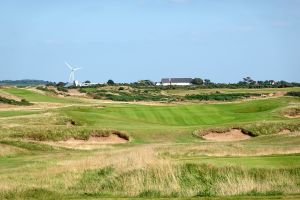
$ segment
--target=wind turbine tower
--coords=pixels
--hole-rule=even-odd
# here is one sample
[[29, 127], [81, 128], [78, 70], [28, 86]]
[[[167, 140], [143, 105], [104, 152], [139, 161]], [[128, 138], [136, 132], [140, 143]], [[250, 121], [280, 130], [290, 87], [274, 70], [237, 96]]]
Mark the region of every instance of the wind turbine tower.
[[83, 69], [81, 68], [76, 68], [70, 65], [69, 63], [65, 62], [65, 64], [71, 71], [69, 77], [69, 84], [74, 84], [75, 82], [75, 71], [80, 70], [78, 69]]

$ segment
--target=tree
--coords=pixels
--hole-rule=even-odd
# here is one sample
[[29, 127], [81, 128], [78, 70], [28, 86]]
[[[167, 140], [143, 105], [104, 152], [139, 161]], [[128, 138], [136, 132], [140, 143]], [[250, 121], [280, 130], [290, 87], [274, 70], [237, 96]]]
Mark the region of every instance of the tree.
[[203, 80], [200, 78], [194, 78], [191, 82], [192, 84], [197, 85], [202, 85], [203, 84]]
[[247, 78], [243, 78], [244, 83], [249, 84], [253, 84], [256, 82], [250, 77], [245, 77]]
[[108, 85], [114, 85], [115, 84], [113, 80], [109, 79], [107, 82]]
[[135, 84], [146, 86], [151, 86], [156, 85], [150, 80], [140, 80]]
[[85, 83], [91, 83], [91, 81], [87, 80], [86, 79]]
[[62, 87], [66, 84], [64, 82], [60, 82], [55, 85], [58, 87]]
[[213, 83], [209, 80], [211, 79], [204, 79], [204, 84], [207, 85], [211, 84]]

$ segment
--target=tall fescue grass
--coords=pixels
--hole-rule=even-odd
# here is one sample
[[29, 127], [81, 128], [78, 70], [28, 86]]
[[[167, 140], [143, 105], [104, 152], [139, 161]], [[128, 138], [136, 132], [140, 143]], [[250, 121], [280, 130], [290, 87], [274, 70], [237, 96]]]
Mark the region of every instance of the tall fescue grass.
[[218, 167], [200, 164], [193, 164], [189, 163], [183, 164], [173, 164], [168, 161], [160, 161], [160, 162], [148, 164], [142, 168], [137, 168], [129, 170], [119, 170], [113, 166], [108, 166], [103, 168], [97, 169], [86, 170], [72, 190], [82, 193], [94, 195], [136, 197], [183, 197], [206, 196], [220, 196], [231, 195], [254, 194], [259, 195], [274, 194], [295, 193], [300, 192], [300, 188], [298, 187], [300, 175], [300, 169], [247, 169], [239, 167]]
[[291, 169], [287, 168], [277, 169], [249, 168], [230, 166], [221, 166], [192, 163], [185, 162], [181, 163], [175, 162], [169, 159], [159, 158], [154, 146], [145, 145], [138, 147], [134, 147], [123, 149], [116, 149], [109, 151], [103, 151], [80, 157], [70, 157], [65, 160], [61, 160], [54, 165], [52, 164], [44, 168], [32, 165], [30, 166], [31, 172], [19, 172], [17, 176], [1, 175], [0, 186], [1, 190], [0, 197], [4, 197], [15, 194], [28, 195], [28, 191], [36, 189], [36, 193], [33, 192], [32, 195], [41, 195], [39, 191], [55, 191], [53, 195], [58, 197], [72, 194], [76, 196], [119, 197], [191, 197], [204, 196], [249, 195], [262, 195], [295, 194], [300, 192], [300, 168]]
[[25, 129], [21, 127], [15, 127], [1, 130], [1, 133], [10, 137], [15, 138], [25, 138], [34, 140], [39, 141], [57, 141], [66, 140], [72, 138], [77, 139], [88, 140], [91, 136], [98, 137], [107, 137], [113, 134], [118, 136], [126, 140], [129, 140], [129, 136], [126, 133], [114, 130], [106, 129], [99, 129], [91, 127], [92, 128], [86, 127], [76, 127], [56, 126], [30, 126]]
[[198, 136], [202, 136], [206, 134], [211, 132], [218, 133], [223, 133], [231, 130], [232, 129], [240, 129], [243, 133], [254, 137], [257, 136], [267, 135], [276, 134], [280, 133], [282, 131], [287, 130], [291, 132], [300, 131], [300, 122], [296, 121], [291, 121], [293, 122], [260, 122], [252, 123], [244, 125], [233, 125], [214, 128], [202, 129], [195, 130], [192, 135]]
[[242, 127], [245, 132], [254, 136], [267, 135], [280, 133], [281, 131], [288, 130], [292, 132], [299, 131], [300, 131], [300, 122], [296, 121], [294, 122], [268, 122], [254, 123], [246, 125]]

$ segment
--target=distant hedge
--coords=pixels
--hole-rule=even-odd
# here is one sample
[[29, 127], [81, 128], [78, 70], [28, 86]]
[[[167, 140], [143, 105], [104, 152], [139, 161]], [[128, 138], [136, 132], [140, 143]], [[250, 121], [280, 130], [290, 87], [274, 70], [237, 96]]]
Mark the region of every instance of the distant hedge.
[[99, 93], [93, 98], [98, 99], [100, 99], [104, 97], [107, 99], [114, 101], [128, 101], [126, 102], [135, 101], [162, 101], [171, 100], [166, 97], [167, 96], [157, 95], [149, 95], [131, 94], [119, 93], [119, 95], [111, 94], [103, 94]]
[[33, 104], [29, 102], [25, 99], [20, 100], [22, 101], [18, 101], [11, 99], [9, 99], [4, 97], [0, 97], [0, 103], [2, 103], [14, 105], [25, 106], [31, 105]]
[[244, 98], [248, 98], [252, 96], [261, 96], [261, 94], [253, 93], [227, 93], [229, 94], [223, 93], [215, 93], [211, 94], [203, 94], [187, 95], [184, 97], [188, 100], [194, 100], [207, 101], [212, 100], [219, 101], [223, 101], [234, 100]]

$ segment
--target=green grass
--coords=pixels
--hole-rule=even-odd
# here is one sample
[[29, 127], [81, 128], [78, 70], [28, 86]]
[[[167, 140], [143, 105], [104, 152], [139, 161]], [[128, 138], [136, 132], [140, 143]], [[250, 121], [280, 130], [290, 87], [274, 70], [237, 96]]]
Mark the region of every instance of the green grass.
[[277, 118], [269, 115], [273, 110], [286, 103], [283, 101], [260, 100], [262, 101], [251, 102], [247, 102], [239, 104], [228, 104], [192, 105], [162, 106], [133, 106], [107, 107], [102, 109], [88, 108], [77, 108], [65, 109], [65, 112], [69, 115], [83, 121], [87, 124], [92, 125], [101, 124], [105, 124], [106, 120], [109, 120], [115, 123], [116, 121], [130, 123], [130, 125], [143, 124], [170, 126], [182, 126], [205, 125], [223, 124], [229, 122], [238, 122], [265, 119], [275, 119]]
[[[62, 110], [63, 113], [76, 121], [80, 122], [84, 125], [95, 126], [103, 128], [111, 128], [128, 132], [138, 141], [158, 141], [160, 137], [162, 141], [166, 141], [169, 137], [171, 142], [179, 139], [188, 141], [193, 140], [191, 133], [198, 128], [206, 128], [216, 126], [224, 126], [232, 124], [236, 125], [255, 122], [260, 122], [264, 120], [271, 121], [284, 121], [289, 119], [285, 119], [277, 112], [283, 107], [289, 105], [290, 102], [299, 102], [299, 100], [291, 98], [280, 98], [274, 99], [248, 101], [240, 103], [218, 104], [203, 104], [159, 106], [129, 105], [125, 105], [106, 107], [100, 109], [88, 107], [80, 107], [66, 108]], [[183, 138], [182, 134], [187, 136]]]
[[282, 155], [260, 156], [253, 156], [231, 157], [232, 156], [224, 157], [202, 156], [189, 156], [175, 159], [178, 161], [183, 162], [181, 161], [203, 164], [207, 164], [217, 166], [240, 166], [248, 168], [300, 168], [300, 155], [298, 154], [296, 155]]
[[9, 111], [0, 111], [0, 117], [8, 117], [21, 116], [34, 114], [41, 113], [42, 111], [26, 110], [22, 110], [14, 111], [16, 110], [13, 110]]
[[169, 94], [178, 95], [184, 96], [188, 94], [210, 93], [216, 93], [217, 91], [223, 93], [258, 93], [265, 94], [279, 92], [285, 92], [296, 91], [300, 91], [300, 87], [294, 87], [290, 88], [273, 88], [251, 89], [242, 88], [236, 89], [227, 89], [221, 88], [207, 89], [203, 89], [187, 90], [184, 88], [178, 88], [174, 90], [169, 90], [165, 91]]
[[[283, 116], [282, 111], [300, 104], [299, 97], [285, 97], [218, 104], [172, 104], [155, 106], [127, 104], [107, 104], [103, 107], [87, 106], [88, 102], [83, 106], [71, 106], [72, 101], [67, 98], [60, 98], [40, 94], [24, 89], [9, 88], [6, 92], [34, 102], [52, 102], [65, 103], [68, 107], [35, 111], [30, 110], [0, 111], [0, 142], [5, 149], [0, 157], [0, 199], [133, 199], [161, 199], [165, 198], [192, 199], [299, 199], [300, 171], [300, 134], [272, 135], [280, 130], [287, 129], [299, 132], [299, 118], [290, 119]], [[96, 130], [102, 135], [103, 130], [116, 130], [127, 133], [133, 139], [130, 143], [111, 145], [102, 145], [95, 149], [70, 149], [54, 146], [54, 142], [44, 142], [50, 140], [62, 140], [72, 137], [85, 139]], [[242, 127], [255, 132], [258, 136], [245, 141], [225, 142], [207, 141], [193, 135], [194, 130], [221, 128], [229, 128], [236, 126]], [[74, 125], [69, 125], [69, 121], [75, 121]], [[36, 139], [34, 143], [28, 139]]]
[[59, 103], [71, 103], [78, 102], [78, 100], [63, 98], [61, 98], [53, 96], [49, 96], [38, 93], [27, 89], [13, 88], [9, 88], [5, 89], [0, 89], [8, 93], [27, 100], [31, 102], [40, 102]]

